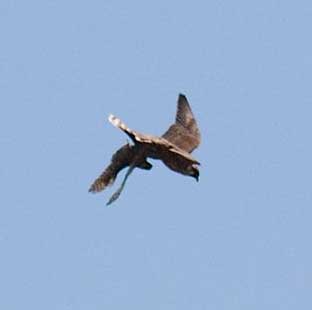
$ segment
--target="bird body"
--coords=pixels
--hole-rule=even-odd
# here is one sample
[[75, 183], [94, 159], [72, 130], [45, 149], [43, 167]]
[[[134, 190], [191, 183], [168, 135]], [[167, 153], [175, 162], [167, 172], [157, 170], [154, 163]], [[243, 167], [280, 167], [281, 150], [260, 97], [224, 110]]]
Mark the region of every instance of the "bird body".
[[116, 200], [120, 194], [130, 173], [136, 168], [149, 170], [153, 167], [147, 160], [147, 158], [162, 160], [167, 167], [176, 172], [193, 177], [198, 181], [199, 175], [198, 165], [201, 164], [189, 154], [200, 144], [200, 135], [198, 127], [188, 102], [185, 96], [180, 94], [178, 99], [178, 103], [176, 119], [174, 124], [170, 126], [163, 136], [159, 137], [140, 133], [131, 129], [117, 117], [110, 115], [108, 120], [116, 127], [122, 130], [130, 137], [134, 144], [133, 145], [127, 144], [123, 145], [113, 156], [110, 164], [98, 178], [94, 181], [89, 190], [91, 192], [98, 192], [103, 190], [114, 182], [119, 172], [126, 167], [130, 167], [129, 168], [120, 188], [114, 193], [108, 203], [109, 204]]

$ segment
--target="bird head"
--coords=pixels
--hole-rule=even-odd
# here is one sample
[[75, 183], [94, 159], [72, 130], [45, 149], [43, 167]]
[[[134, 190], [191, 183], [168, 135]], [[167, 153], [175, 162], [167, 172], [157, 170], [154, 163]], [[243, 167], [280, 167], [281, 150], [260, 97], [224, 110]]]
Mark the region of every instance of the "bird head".
[[191, 168], [190, 172], [190, 176], [194, 177], [198, 183], [199, 180], [199, 175], [200, 175], [198, 167], [196, 165], [192, 165]]

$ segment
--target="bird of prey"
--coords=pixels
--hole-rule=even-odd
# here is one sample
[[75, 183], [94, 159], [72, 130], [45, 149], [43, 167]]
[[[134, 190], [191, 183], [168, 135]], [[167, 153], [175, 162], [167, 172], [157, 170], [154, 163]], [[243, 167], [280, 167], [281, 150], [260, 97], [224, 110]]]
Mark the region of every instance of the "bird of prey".
[[187, 176], [194, 177], [198, 182], [199, 176], [199, 172], [198, 168], [199, 162], [191, 156], [191, 152], [200, 144], [200, 133], [195, 119], [189, 104], [185, 95], [180, 94], [178, 98], [175, 123], [171, 125], [167, 131], [160, 137], [140, 133], [129, 128], [117, 117], [110, 115], [108, 119], [114, 126], [120, 129], [129, 136], [133, 144], [128, 143], [122, 146], [112, 157], [111, 162], [101, 175], [97, 178], [91, 186], [89, 192], [97, 193], [103, 190], [108, 186], [113, 184], [119, 172], [124, 168], [129, 167], [121, 185], [115, 193], [111, 197], [107, 204], [108, 205], [115, 201], [121, 193], [128, 177], [135, 168], [150, 170], [153, 166], [146, 160], [149, 158], [162, 160], [165, 165], [172, 170]]

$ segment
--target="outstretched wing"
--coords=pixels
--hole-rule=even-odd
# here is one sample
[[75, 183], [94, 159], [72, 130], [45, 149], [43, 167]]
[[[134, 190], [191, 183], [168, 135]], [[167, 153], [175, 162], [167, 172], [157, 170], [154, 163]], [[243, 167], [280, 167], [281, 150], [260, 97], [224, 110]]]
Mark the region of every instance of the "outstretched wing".
[[104, 190], [107, 186], [112, 185], [116, 178], [118, 173], [124, 168], [130, 165], [136, 153], [134, 149], [131, 145], [127, 144], [119, 149], [112, 157], [110, 165], [106, 168], [102, 174], [98, 177], [90, 187], [89, 192], [95, 193]]
[[162, 137], [184, 151], [191, 153], [200, 143], [201, 138], [198, 126], [186, 97], [184, 94], [180, 94], [178, 99], [177, 108], [176, 119], [174, 124], [169, 127], [169, 128]]
[[139, 142], [143, 143], [151, 140], [156, 137], [154, 137], [150, 135], [140, 133], [134, 130], [129, 128], [122, 120], [111, 114], [110, 114], [108, 118], [109, 122], [114, 126], [120, 129], [131, 138], [131, 140], [135, 143]]
[[[120, 119], [113, 115], [109, 115], [109, 120], [114, 126], [120, 129], [124, 132], [136, 143], [134, 147], [139, 143], [141, 147], [141, 151], [147, 148], [148, 149], [148, 145], [153, 146], [155, 153], [155, 148], [157, 148], [156, 154], [154, 154], [158, 159], [162, 159], [162, 157], [169, 153], [173, 153], [177, 156], [183, 157], [184, 159], [188, 160], [193, 163], [198, 164], [200, 163], [193, 158], [189, 152], [181, 148], [167, 139], [164, 138], [146, 134], [143, 134], [131, 129]], [[148, 156], [153, 157], [150, 153]], [[142, 169], [147, 169], [146, 167]]]

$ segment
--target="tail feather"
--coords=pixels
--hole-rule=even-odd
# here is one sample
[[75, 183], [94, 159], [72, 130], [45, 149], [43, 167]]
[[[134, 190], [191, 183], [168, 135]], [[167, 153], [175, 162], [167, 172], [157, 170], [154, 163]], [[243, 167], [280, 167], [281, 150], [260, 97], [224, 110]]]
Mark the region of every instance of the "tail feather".
[[112, 185], [116, 178], [118, 173], [123, 169], [128, 166], [129, 166], [133, 159], [135, 153], [133, 149], [129, 144], [125, 144], [125, 145], [121, 147], [118, 151], [116, 151], [112, 157], [111, 162], [101, 175], [97, 178], [91, 186], [88, 192], [93, 192], [95, 193], [104, 190], [107, 186]]
[[96, 193], [101, 191], [105, 189], [107, 187], [113, 184], [117, 176], [117, 171], [114, 169], [112, 169], [111, 164], [93, 183], [90, 188], [89, 191], [90, 192]]

